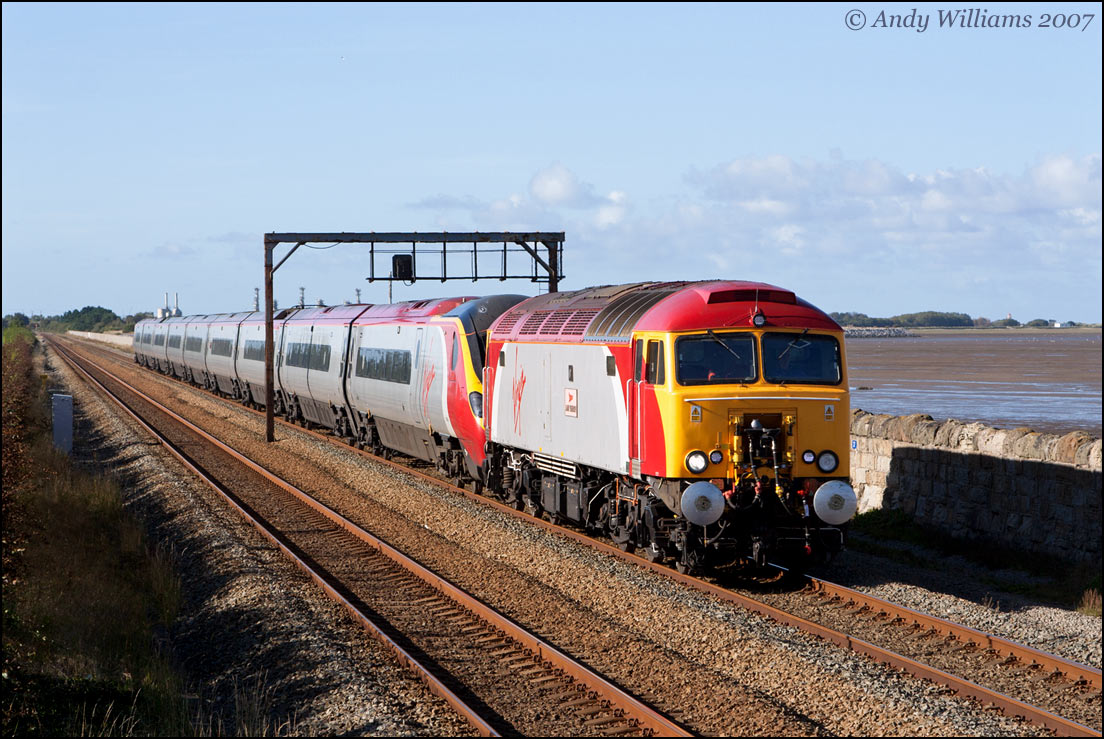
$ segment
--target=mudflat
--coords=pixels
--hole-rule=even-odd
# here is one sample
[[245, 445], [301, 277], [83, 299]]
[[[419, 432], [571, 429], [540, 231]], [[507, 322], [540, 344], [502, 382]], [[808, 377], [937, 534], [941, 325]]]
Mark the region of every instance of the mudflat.
[[904, 414], [925, 413], [937, 419], [952, 418], [965, 421], [979, 421], [1002, 428], [1028, 427], [1053, 434], [1079, 430], [1101, 435], [1101, 329], [1089, 329], [1061, 329], [921, 330], [915, 338], [849, 339], [846, 349], [852, 407], [878, 413]]

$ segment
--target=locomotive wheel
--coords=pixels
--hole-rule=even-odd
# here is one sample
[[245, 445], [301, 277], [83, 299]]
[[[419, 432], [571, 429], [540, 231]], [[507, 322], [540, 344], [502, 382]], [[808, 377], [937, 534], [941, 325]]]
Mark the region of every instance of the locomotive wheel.
[[609, 536], [618, 548], [623, 552], [632, 552], [635, 548], [635, 543], [633, 540], [633, 529], [621, 526], [610, 529]]
[[687, 574], [693, 576], [701, 575], [704, 571], [704, 553], [696, 550], [692, 550], [688, 552], [684, 551], [676, 562], [676, 570], [681, 574]]

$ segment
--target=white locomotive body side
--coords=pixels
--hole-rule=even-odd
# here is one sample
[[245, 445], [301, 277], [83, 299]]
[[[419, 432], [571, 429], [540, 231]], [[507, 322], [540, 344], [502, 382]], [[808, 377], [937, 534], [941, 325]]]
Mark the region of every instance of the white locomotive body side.
[[616, 473], [626, 472], [628, 462], [628, 429], [623, 382], [608, 348], [602, 344], [504, 343], [494, 381], [495, 411], [491, 418], [490, 440], [495, 443], [536, 453], [546, 458], [537, 465], [582, 464]]

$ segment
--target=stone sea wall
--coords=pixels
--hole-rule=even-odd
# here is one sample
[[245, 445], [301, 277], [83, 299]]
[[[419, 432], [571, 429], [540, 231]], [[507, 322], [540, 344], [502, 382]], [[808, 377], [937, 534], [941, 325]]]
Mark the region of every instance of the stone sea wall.
[[935, 421], [928, 415], [893, 416], [875, 415], [856, 409], [851, 418], [851, 479], [859, 498], [859, 512], [882, 508], [901, 510], [919, 522], [958, 537], [999, 543], [1072, 561], [1099, 564], [1101, 560], [1101, 439], [1077, 431], [1060, 437], [1024, 429], [1007, 430], [953, 420]]
[[845, 327], [844, 332], [845, 338], [849, 339], [858, 338], [896, 338], [915, 337], [916, 335], [904, 328], [894, 327]]

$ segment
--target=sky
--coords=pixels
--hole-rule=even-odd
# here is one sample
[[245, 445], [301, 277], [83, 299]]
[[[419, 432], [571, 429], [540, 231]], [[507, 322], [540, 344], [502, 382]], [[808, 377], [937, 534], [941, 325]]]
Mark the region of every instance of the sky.
[[[637, 281], [739, 279], [781, 285], [826, 311], [855, 311], [878, 317], [932, 309], [995, 318], [1101, 321], [1101, 4], [991, 5], [972, 17], [949, 5], [112, 5], [3, 4], [2, 29], [2, 313], [52, 314], [99, 304], [122, 315], [155, 309], [177, 292], [184, 314], [250, 309], [262, 281], [264, 232], [564, 230], [564, 290]], [[275, 275], [275, 294], [281, 306], [306, 300], [386, 302], [387, 283], [371, 282], [365, 248], [345, 245], [323, 250], [298, 250]], [[536, 294], [540, 286], [528, 281], [422, 281], [394, 286], [393, 299], [504, 293]], [[419, 274], [434, 274], [440, 260], [419, 260]]]

